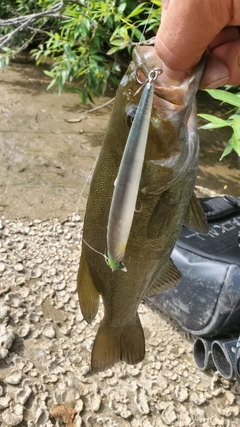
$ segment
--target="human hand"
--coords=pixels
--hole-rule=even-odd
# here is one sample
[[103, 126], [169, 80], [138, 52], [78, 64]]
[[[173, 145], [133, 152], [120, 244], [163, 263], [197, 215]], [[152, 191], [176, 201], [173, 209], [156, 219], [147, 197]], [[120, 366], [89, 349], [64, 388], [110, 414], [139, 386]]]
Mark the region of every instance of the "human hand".
[[197, 64], [206, 50], [206, 66], [200, 86], [202, 88], [215, 88], [224, 84], [228, 84], [235, 85], [240, 84], [240, 33], [239, 29], [240, 23], [240, 0], [163, 0], [162, 20], [155, 41], [155, 48], [157, 53], [165, 63], [164, 72], [169, 78], [177, 81], [181, 81], [190, 73], [192, 68]]

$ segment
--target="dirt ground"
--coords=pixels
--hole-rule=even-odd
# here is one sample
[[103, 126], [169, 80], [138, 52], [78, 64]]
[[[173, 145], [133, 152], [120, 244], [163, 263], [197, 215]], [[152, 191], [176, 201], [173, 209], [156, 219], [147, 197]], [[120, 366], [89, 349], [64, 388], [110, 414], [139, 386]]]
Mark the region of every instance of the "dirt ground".
[[[233, 381], [225, 381], [213, 370], [203, 374], [195, 367], [192, 355], [193, 339], [179, 329], [176, 324], [147, 305], [142, 304], [139, 311], [147, 339], [147, 349], [145, 361], [133, 368], [122, 363], [103, 373], [92, 375], [89, 370], [89, 363], [91, 348], [102, 311], [90, 327], [84, 322], [79, 309], [76, 290], [76, 277], [80, 252], [82, 223], [89, 185], [87, 180], [96, 160], [111, 111], [111, 105], [91, 114], [85, 112], [90, 106], [85, 107], [80, 105], [76, 94], [65, 92], [59, 97], [54, 90], [46, 91], [48, 80], [42, 69], [26, 63], [16, 63], [0, 74], [0, 322], [0, 424], [4, 427], [18, 425], [22, 427], [73, 425], [50, 417], [49, 410], [53, 404], [67, 403], [77, 411], [74, 421], [76, 426], [124, 426], [141, 427], [162, 426], [191, 427], [226, 426], [237, 427], [239, 423], [240, 387]], [[202, 131], [200, 161], [197, 185], [200, 194], [227, 194], [239, 196], [239, 159], [233, 153], [220, 163], [220, 157], [229, 135], [224, 129], [213, 132]], [[203, 93], [199, 99], [199, 112], [211, 112], [216, 106]], [[111, 98], [105, 97], [97, 100], [96, 106], [102, 104]], [[82, 121], [70, 123], [66, 120], [78, 118]]]

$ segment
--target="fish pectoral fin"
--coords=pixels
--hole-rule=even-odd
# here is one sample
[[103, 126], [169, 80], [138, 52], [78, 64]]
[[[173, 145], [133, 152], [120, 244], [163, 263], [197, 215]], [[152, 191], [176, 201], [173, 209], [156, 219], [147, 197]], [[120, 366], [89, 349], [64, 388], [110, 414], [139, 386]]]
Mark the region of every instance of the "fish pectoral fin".
[[178, 284], [181, 279], [181, 274], [173, 262], [171, 258], [167, 261], [167, 262], [166, 266], [156, 273], [155, 274], [145, 294], [148, 297], [152, 297], [169, 289]]
[[193, 194], [188, 205], [186, 215], [184, 220], [184, 224], [189, 230], [200, 233], [205, 234], [207, 234], [209, 229], [207, 220], [205, 216], [205, 214], [200, 203], [194, 193]]
[[91, 368], [93, 372], [99, 372], [109, 368], [119, 361], [124, 361], [129, 364], [136, 364], [143, 360], [145, 355], [145, 339], [141, 323], [138, 315], [135, 323], [121, 327], [109, 327], [104, 320], [101, 323], [92, 349]]
[[99, 293], [95, 287], [91, 276], [89, 270], [87, 262], [86, 262], [84, 253], [82, 253], [80, 260], [80, 265], [78, 273], [77, 281], [78, 287], [78, 292], [80, 305], [83, 317], [89, 323], [91, 323], [95, 317], [97, 313], [99, 304]]
[[149, 221], [147, 233], [149, 238], [157, 238], [165, 231], [171, 228], [172, 217], [173, 209], [177, 208], [178, 200], [178, 195], [175, 199], [175, 194], [168, 190], [160, 196], [160, 200], [156, 204]]

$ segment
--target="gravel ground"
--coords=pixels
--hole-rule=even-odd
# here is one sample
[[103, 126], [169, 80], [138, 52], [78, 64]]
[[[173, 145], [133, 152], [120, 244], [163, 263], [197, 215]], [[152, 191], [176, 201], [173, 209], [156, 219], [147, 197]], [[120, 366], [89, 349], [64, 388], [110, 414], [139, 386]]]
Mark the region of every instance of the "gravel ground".
[[[79, 195], [98, 153], [111, 108], [88, 116], [81, 123], [69, 123], [65, 121], [82, 110], [73, 94], [65, 94], [60, 98], [52, 92], [46, 92], [47, 80], [41, 71], [30, 65], [21, 64], [9, 68], [0, 81], [1, 108], [0, 181], [0, 426], [39, 427], [61, 426], [152, 427], [170, 426], [177, 427], [239, 426], [240, 386], [233, 381], [224, 380], [213, 370], [203, 373], [196, 368], [192, 357], [193, 339], [168, 318], [147, 304], [141, 304], [139, 311], [146, 337], [146, 356], [144, 361], [135, 367], [120, 363], [105, 372], [94, 375], [89, 371], [91, 348], [102, 314], [102, 307], [91, 327], [84, 321], [80, 312], [76, 288], [76, 278], [80, 253], [83, 211], [86, 195], [78, 213], [74, 213], [79, 205]], [[207, 153], [201, 160], [198, 184], [212, 189], [203, 191], [211, 196], [213, 189], [219, 193], [227, 188], [230, 194], [240, 195], [237, 181], [239, 164], [233, 157], [219, 164], [218, 160], [224, 144], [219, 135], [210, 149], [209, 140], [203, 141], [203, 153]]]
[[[82, 222], [79, 215], [74, 214], [64, 221], [54, 220], [12, 221], [2, 218], [0, 224], [1, 239], [0, 252], [1, 256], [0, 271], [1, 276], [0, 289], [0, 367], [1, 371], [0, 392], [1, 426], [51, 426], [55, 425], [80, 426], [163, 426], [190, 427], [225, 426], [238, 427], [239, 420], [240, 388], [238, 384], [220, 378], [217, 372], [202, 373], [194, 366], [192, 354], [192, 339], [178, 328], [175, 323], [147, 305], [141, 304], [139, 311], [147, 340], [145, 361], [135, 366], [129, 366], [121, 362], [113, 368], [98, 374], [91, 374], [89, 367], [91, 348], [102, 313], [102, 308], [91, 326], [84, 321], [79, 309], [76, 287], [76, 277], [79, 259], [79, 243], [81, 238]], [[74, 424], [50, 417], [49, 410], [53, 405], [62, 403], [76, 410]], [[63, 415], [64, 405], [57, 407]]]

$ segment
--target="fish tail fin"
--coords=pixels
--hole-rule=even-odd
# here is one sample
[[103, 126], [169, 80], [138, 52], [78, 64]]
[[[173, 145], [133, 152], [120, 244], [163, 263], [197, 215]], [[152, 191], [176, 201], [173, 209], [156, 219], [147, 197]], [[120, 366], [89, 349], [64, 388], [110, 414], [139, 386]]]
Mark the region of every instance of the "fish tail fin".
[[87, 262], [86, 262], [84, 254], [81, 255], [80, 264], [77, 280], [78, 288], [78, 292], [80, 305], [83, 317], [90, 324], [97, 314], [99, 303], [99, 293], [95, 287], [91, 276], [89, 271]]
[[116, 328], [107, 326], [104, 320], [101, 323], [93, 346], [91, 362], [91, 367], [93, 372], [98, 372], [109, 368], [119, 361], [124, 361], [129, 364], [136, 364], [143, 360], [145, 355], [145, 341], [144, 334], [140, 320], [137, 314], [137, 318], [135, 323]]

